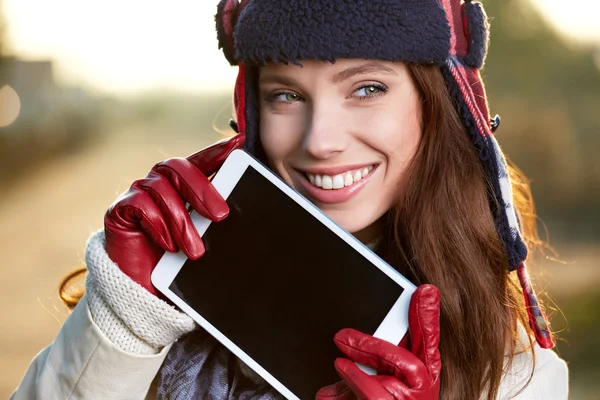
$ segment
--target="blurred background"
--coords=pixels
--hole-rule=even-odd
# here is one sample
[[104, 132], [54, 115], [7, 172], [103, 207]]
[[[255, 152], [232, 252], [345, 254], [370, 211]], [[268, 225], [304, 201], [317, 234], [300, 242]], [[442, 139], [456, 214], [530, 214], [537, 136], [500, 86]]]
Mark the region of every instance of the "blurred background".
[[[227, 122], [232, 112], [230, 104], [236, 69], [229, 66], [217, 48], [213, 17], [217, 1], [185, 0], [170, 3], [162, 1], [0, 0], [0, 267], [6, 275], [0, 281], [0, 298], [4, 304], [0, 319], [0, 398], [7, 398], [20, 381], [33, 356], [51, 342], [68, 313], [56, 296], [58, 283], [67, 272], [83, 263], [83, 251], [87, 237], [102, 226], [103, 214], [115, 197], [156, 163], [168, 157], [188, 155], [229, 133]], [[529, 176], [537, 204], [542, 236], [554, 250], [531, 267], [539, 291], [544, 292], [554, 328], [559, 334], [558, 352], [570, 365], [572, 399], [597, 399], [600, 395], [600, 266], [600, 4], [594, 0], [565, 1], [557, 0], [482, 0], [492, 21], [490, 52], [484, 72], [492, 110], [503, 118], [497, 137], [508, 156]]]

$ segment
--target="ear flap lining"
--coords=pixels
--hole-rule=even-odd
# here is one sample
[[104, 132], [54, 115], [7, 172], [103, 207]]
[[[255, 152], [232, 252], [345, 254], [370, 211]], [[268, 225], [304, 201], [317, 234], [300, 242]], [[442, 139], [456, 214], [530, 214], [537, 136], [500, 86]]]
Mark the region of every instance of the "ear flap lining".
[[467, 34], [468, 46], [468, 52], [463, 58], [463, 62], [472, 68], [481, 69], [484, 64], [489, 42], [489, 25], [487, 16], [480, 2], [474, 2], [468, 1], [462, 5], [463, 21], [466, 26], [465, 33]]

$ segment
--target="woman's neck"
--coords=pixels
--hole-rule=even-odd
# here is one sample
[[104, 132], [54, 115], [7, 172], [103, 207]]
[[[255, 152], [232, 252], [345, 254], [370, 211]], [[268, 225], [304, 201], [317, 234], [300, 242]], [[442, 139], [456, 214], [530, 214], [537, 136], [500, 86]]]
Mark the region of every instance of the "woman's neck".
[[381, 236], [382, 228], [382, 221], [380, 218], [379, 220], [359, 231], [353, 233], [354, 236], [366, 246], [372, 249], [374, 249], [380, 240]]

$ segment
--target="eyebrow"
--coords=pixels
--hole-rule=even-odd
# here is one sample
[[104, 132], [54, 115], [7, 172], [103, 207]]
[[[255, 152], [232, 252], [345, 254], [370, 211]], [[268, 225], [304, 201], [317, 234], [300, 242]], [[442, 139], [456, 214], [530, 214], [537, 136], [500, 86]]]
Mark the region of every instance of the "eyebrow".
[[[398, 75], [397, 72], [390, 68], [380, 64], [374, 63], [368, 63], [350, 67], [339, 72], [333, 76], [332, 81], [334, 83], [338, 83], [351, 78], [357, 75], [362, 75], [372, 73], [381, 73], [389, 75]], [[259, 83], [263, 84], [272, 83], [281, 84], [287, 86], [298, 86], [298, 81], [288, 76], [274, 75], [263, 75], [261, 74], [259, 78]]]
[[358, 66], [350, 67], [338, 73], [333, 77], [332, 82], [337, 83], [341, 82], [357, 75], [360, 75], [372, 73], [381, 73], [389, 75], [397, 75], [396, 71], [390, 68], [380, 64], [376, 63], [366, 63]]

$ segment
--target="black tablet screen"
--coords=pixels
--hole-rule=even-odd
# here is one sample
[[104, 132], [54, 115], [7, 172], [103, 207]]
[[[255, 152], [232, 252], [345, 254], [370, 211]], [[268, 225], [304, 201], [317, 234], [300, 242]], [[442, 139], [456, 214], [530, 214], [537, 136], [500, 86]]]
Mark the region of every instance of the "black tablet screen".
[[207, 252], [197, 261], [188, 260], [169, 288], [285, 386], [302, 399], [314, 398], [319, 388], [340, 380], [333, 366], [334, 359], [341, 354], [332, 341], [335, 333], [343, 328], [353, 328], [372, 335], [403, 291], [401, 287], [253, 168], [249, 166], [227, 200], [231, 212], [224, 221], [211, 224], [203, 237]]

